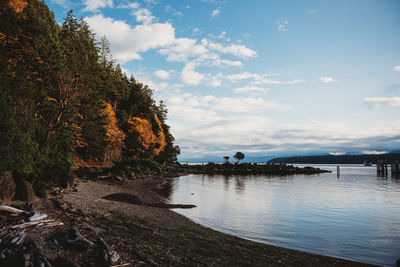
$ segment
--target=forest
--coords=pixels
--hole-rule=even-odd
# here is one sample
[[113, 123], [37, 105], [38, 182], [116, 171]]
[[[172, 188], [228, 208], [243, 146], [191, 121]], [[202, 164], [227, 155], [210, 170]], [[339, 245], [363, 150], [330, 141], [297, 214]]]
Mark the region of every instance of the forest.
[[35, 187], [44, 183], [52, 183], [65, 186], [70, 182], [72, 171], [82, 167], [108, 168], [146, 162], [157, 166], [171, 164], [176, 160], [179, 153], [179, 147], [174, 145], [174, 139], [166, 122], [167, 110], [163, 102], [156, 103], [152, 96], [152, 89], [136, 80], [133, 76], [128, 77], [114, 61], [110, 52], [110, 45], [105, 36], [98, 42], [86, 21], [77, 18], [70, 10], [61, 26], [57, 24], [52, 13], [43, 1], [35, 0], [0, 1], [0, 133], [0, 174], [10, 173], [15, 181], [27, 181]]

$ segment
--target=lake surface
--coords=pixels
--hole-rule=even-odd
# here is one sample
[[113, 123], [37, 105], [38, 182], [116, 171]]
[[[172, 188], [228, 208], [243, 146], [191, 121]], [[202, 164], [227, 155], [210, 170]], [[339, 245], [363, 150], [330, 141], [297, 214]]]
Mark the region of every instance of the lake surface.
[[219, 175], [190, 175], [170, 180], [167, 186], [169, 203], [193, 204], [198, 207], [191, 209], [176, 209], [175, 211], [201, 224], [219, 231], [259, 242], [313, 253], [326, 255], [375, 264], [393, 266], [400, 257], [400, 179], [383, 178], [376, 175], [376, 168], [357, 165], [342, 165], [340, 178], [337, 178], [336, 165], [312, 165], [333, 172], [316, 175], [298, 175], [281, 177], [275, 176], [234, 176], [226, 177]]

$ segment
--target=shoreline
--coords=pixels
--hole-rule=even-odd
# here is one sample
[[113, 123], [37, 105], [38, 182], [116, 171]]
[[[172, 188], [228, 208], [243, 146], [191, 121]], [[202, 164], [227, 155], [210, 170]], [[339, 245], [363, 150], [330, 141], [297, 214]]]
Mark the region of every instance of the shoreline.
[[[180, 214], [168, 209], [143, 205], [134, 205], [119, 201], [106, 200], [102, 194], [124, 193], [133, 195], [145, 203], [165, 201], [159, 194], [153, 191], [161, 188], [159, 180], [127, 181], [117, 186], [115, 182], [97, 180], [80, 181], [75, 192], [69, 192], [63, 196], [63, 201], [69, 203], [84, 214], [89, 215], [91, 219], [97, 222], [97, 227], [109, 230], [109, 236], [114, 236], [117, 240], [122, 233], [129, 233], [125, 241], [142, 251], [147, 258], [146, 262], [150, 264], [167, 265], [187, 265], [192, 266], [207, 265], [250, 265], [254, 266], [269, 265], [285, 265], [296, 266], [300, 265], [313, 266], [334, 266], [338, 265], [353, 266], [373, 266], [369, 264], [293, 250], [253, 241], [216, 231], [196, 223]], [[123, 254], [130, 261], [141, 260], [132, 258], [128, 250]], [[133, 231], [134, 228], [141, 228], [144, 232]], [[117, 251], [123, 251], [123, 248], [113, 248]], [[105, 212], [112, 215], [104, 217]], [[81, 201], [84, 194], [85, 201]], [[153, 251], [155, 246], [158, 251]]]

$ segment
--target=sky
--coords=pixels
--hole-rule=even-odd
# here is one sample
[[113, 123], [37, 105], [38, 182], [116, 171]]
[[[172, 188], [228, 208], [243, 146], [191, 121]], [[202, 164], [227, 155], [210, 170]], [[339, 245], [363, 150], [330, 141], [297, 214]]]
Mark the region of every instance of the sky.
[[58, 23], [62, 23], [69, 9], [73, 9], [76, 16], [87, 21], [98, 39], [105, 35], [111, 44], [112, 55], [125, 72], [154, 90], [154, 99], [165, 101], [168, 111], [168, 122], [181, 150], [180, 161], [232, 156], [237, 150], [250, 157], [297, 155], [358, 153], [362, 154], [383, 153], [400, 149], [400, 0], [320, 0], [316, 1], [262, 0], [243, 1], [235, 0], [194, 0], [188, 1], [132, 0], [46, 0]]

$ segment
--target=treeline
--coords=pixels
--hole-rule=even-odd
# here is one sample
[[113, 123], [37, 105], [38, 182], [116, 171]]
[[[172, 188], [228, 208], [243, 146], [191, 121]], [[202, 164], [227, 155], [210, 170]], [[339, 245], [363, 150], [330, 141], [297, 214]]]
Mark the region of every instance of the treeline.
[[14, 177], [22, 177], [31, 181], [50, 181], [64, 185], [70, 177], [72, 168], [82, 166], [112, 167], [116, 161], [120, 165], [133, 159], [143, 159], [161, 163], [173, 163], [179, 153], [179, 147], [173, 145], [174, 139], [166, 122], [167, 110], [163, 103], [155, 103], [150, 88], [125, 75], [111, 57], [109, 43], [105, 37], [98, 43], [87, 23], [76, 18], [70, 10], [62, 25], [57, 24], [52, 13], [43, 1], [35, 0], [0, 1], [0, 173], [11, 172]]
[[275, 158], [268, 161], [270, 163], [303, 164], [362, 164], [365, 162], [376, 164], [379, 161], [386, 160], [390, 163], [396, 161], [400, 161], [400, 153], [389, 153], [387, 154], [360, 155], [343, 155], [337, 156], [331, 155], [309, 156], [284, 157], [279, 158]]

